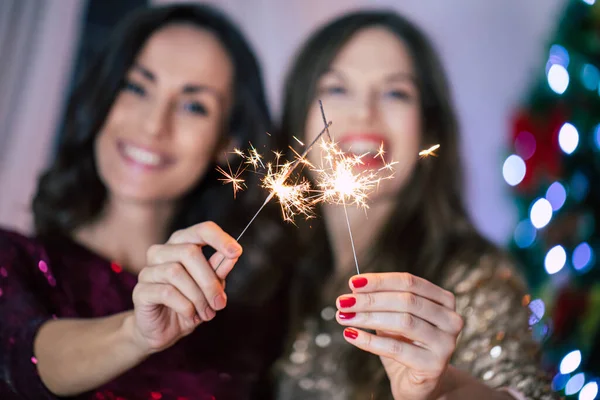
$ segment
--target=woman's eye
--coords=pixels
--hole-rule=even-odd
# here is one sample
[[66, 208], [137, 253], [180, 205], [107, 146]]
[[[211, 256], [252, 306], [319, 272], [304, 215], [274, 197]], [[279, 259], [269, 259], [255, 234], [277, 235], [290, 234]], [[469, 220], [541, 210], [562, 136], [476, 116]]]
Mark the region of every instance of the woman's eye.
[[344, 94], [348, 92], [346, 90], [344, 87], [340, 86], [327, 86], [322, 89], [321, 92], [325, 94], [336, 95]]
[[394, 99], [403, 100], [408, 100], [412, 98], [411, 94], [408, 91], [404, 90], [391, 90], [386, 93], [386, 97], [390, 97]]
[[134, 82], [130, 81], [125, 81], [123, 88], [123, 90], [129, 91], [135, 94], [140, 96], [144, 96], [146, 93], [145, 89], [140, 85]]
[[207, 116], [208, 114], [207, 106], [206, 108], [202, 103], [198, 102], [189, 102], [184, 104], [184, 109], [194, 114]]

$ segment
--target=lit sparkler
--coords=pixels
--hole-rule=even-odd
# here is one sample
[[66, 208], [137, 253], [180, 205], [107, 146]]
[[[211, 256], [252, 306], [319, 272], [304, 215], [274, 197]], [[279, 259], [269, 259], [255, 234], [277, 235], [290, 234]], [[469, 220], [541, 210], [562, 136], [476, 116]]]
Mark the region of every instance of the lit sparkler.
[[[275, 196], [279, 200], [284, 221], [293, 221], [293, 216], [302, 215], [308, 218], [312, 217], [312, 207], [318, 203], [323, 203], [343, 205], [357, 273], [361, 274], [346, 205], [354, 205], [364, 209], [368, 208], [367, 200], [370, 193], [377, 188], [382, 181], [394, 178], [394, 162], [387, 163], [384, 157], [385, 153], [383, 142], [373, 157], [382, 159], [383, 166], [377, 170], [365, 168], [363, 159], [370, 153], [359, 155], [343, 152], [333, 140], [329, 130], [332, 122], [327, 122], [321, 101], [319, 103], [325, 127], [300, 155], [293, 150], [296, 157], [293, 162], [279, 163], [282, 154], [274, 151], [276, 162], [264, 164], [262, 155], [251, 144], [247, 154], [238, 149], [234, 149], [234, 153], [243, 158], [246, 165], [253, 167], [255, 172], [261, 167], [266, 170], [261, 182], [263, 187], [270, 192], [267, 198], [237, 238], [238, 242], [262, 210]], [[308, 181], [301, 179], [292, 185], [288, 181], [298, 164], [305, 164], [315, 173], [317, 189], [312, 190]], [[245, 169], [238, 169], [234, 175], [229, 165], [229, 172], [219, 167], [219, 172], [225, 176], [222, 181], [233, 184], [234, 195], [245, 186], [244, 180], [239, 177]], [[321, 166], [315, 167], [306, 159], [306, 155], [319, 140], [322, 149]], [[434, 152], [441, 146], [438, 144], [419, 152], [420, 157], [438, 156]], [[292, 137], [300, 144], [305, 146], [296, 136]], [[326, 132], [328, 141], [322, 135]], [[215, 271], [221, 266], [220, 262]]]
[[[287, 185], [285, 183], [298, 165], [302, 163], [306, 164], [307, 162], [305, 157], [315, 144], [328, 129], [332, 122], [328, 122], [325, 127], [317, 136], [293, 162], [289, 162], [285, 164], [280, 168], [274, 168], [269, 164], [266, 175], [263, 179], [263, 186], [271, 192], [246, 226], [238, 236], [236, 240], [238, 242], [266, 205], [276, 196], [280, 202], [282, 209], [284, 219], [290, 220], [296, 212], [309, 216], [311, 203], [307, 199], [305, 195], [309, 187], [307, 182], [302, 181], [297, 185]], [[259, 162], [262, 166], [262, 157], [252, 145], [248, 156], [238, 150], [237, 154], [245, 158], [247, 163], [257, 167]], [[215, 272], [219, 269], [225, 258], [224, 257], [215, 269]], [[280, 153], [275, 153], [277, 159], [280, 159]]]
[[[385, 163], [383, 143], [374, 158], [380, 157], [385, 165], [377, 170], [358, 168], [364, 164], [363, 158], [369, 154], [367, 153], [360, 155], [344, 153], [330, 137], [329, 143], [322, 139], [321, 147], [324, 154], [322, 158], [321, 167], [312, 169], [318, 175], [316, 180], [320, 195], [316, 201], [332, 204], [339, 204], [343, 206], [356, 269], [359, 275], [360, 270], [347, 209], [347, 204], [356, 205], [364, 209], [368, 208], [367, 202], [368, 196], [383, 180], [393, 178], [394, 172], [393, 163]], [[321, 111], [324, 122], [327, 120], [321, 103]]]
[[[383, 142], [373, 158], [380, 158], [384, 165], [377, 170], [361, 168], [364, 164], [363, 160], [369, 153], [358, 155], [346, 153], [338, 148], [329, 134], [329, 143], [323, 138], [321, 145], [323, 154], [320, 168], [312, 168], [317, 175], [316, 180], [320, 195], [316, 201], [343, 206], [356, 269], [359, 275], [360, 270], [347, 209], [347, 205], [355, 205], [366, 210], [368, 206], [368, 197], [372, 191], [379, 187], [380, 182], [394, 177], [394, 166], [397, 162], [386, 162]], [[418, 153], [420, 157], [437, 156], [434, 152], [441, 146], [437, 144]], [[322, 120], [326, 121], [325, 114], [321, 103]]]

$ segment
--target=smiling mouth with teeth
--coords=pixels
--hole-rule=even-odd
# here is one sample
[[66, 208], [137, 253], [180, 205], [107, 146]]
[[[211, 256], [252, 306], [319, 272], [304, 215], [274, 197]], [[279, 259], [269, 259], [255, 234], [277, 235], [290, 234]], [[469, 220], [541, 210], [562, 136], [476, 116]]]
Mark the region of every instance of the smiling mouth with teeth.
[[118, 148], [120, 153], [128, 162], [147, 169], [155, 169], [163, 167], [167, 164], [168, 160], [162, 155], [137, 146], [121, 142], [118, 142]]

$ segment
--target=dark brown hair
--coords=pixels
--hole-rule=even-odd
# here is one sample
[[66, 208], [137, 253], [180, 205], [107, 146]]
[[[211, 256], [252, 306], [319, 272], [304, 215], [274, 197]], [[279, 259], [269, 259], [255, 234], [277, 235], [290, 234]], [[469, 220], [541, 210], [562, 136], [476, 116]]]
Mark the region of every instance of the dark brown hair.
[[[394, 12], [380, 11], [359, 11], [344, 16], [326, 25], [313, 34], [299, 52], [286, 80], [282, 126], [283, 134], [290, 135], [303, 135], [309, 108], [315, 100], [317, 82], [326, 71], [342, 47], [360, 30], [371, 27], [382, 27], [393, 33], [406, 45], [413, 60], [420, 100], [422, 128], [421, 143], [425, 146], [440, 143], [439, 157], [420, 161], [404, 187], [397, 195], [397, 204], [375, 241], [366, 260], [361, 261], [361, 270], [382, 272], [391, 271], [407, 271], [440, 285], [453, 262], [475, 265], [483, 253], [494, 251], [494, 247], [477, 233], [467, 214], [462, 197], [462, 172], [459, 151], [458, 125], [445, 73], [442, 64], [431, 43], [421, 31], [409, 21]], [[307, 258], [297, 270], [295, 296], [296, 312], [300, 319], [315, 313], [324, 304], [323, 283], [333, 276], [331, 252], [327, 244], [323, 247], [317, 244], [327, 242], [323, 227], [318, 228], [313, 220], [310, 242], [307, 246]], [[354, 398], [370, 398], [371, 392], [377, 400], [391, 397], [389, 383], [378, 358], [349, 346], [345, 365]], [[342, 284], [347, 291], [345, 278], [337, 287]], [[299, 319], [292, 327], [299, 327]]]
[[[223, 135], [234, 138], [240, 143], [247, 144], [250, 140], [258, 149], [284, 146], [275, 142], [281, 138], [265, 134], [272, 129], [259, 65], [249, 45], [238, 28], [217, 10], [205, 5], [175, 5], [171, 6], [143, 8], [128, 16], [110, 37], [75, 88], [68, 104], [64, 127], [54, 160], [40, 179], [33, 202], [34, 221], [37, 234], [41, 236], [71, 235], [74, 230], [91, 222], [98, 218], [105, 204], [107, 189], [101, 181], [97, 172], [94, 154], [95, 139], [124, 83], [124, 77], [144, 44], [154, 32], [170, 24], [184, 23], [209, 30], [216, 35], [231, 58], [234, 67], [233, 104]], [[213, 220], [233, 235], [237, 235], [260, 205], [261, 197], [255, 175], [248, 177], [248, 191], [242, 194], [235, 203], [229, 186], [222, 186], [214, 165], [208, 168], [208, 173], [182, 199], [167, 234], [202, 221]], [[277, 250], [283, 248], [290, 234], [281, 234], [282, 224], [276, 210], [265, 210], [247, 235], [254, 239], [251, 245], [245, 246], [245, 253], [228, 282], [228, 293], [235, 293], [238, 286], [250, 287], [260, 280], [267, 290], [255, 291], [251, 299], [266, 297], [275, 286], [267, 283], [277, 281], [281, 274], [280, 260], [290, 253]], [[237, 168], [234, 161], [231, 168]]]

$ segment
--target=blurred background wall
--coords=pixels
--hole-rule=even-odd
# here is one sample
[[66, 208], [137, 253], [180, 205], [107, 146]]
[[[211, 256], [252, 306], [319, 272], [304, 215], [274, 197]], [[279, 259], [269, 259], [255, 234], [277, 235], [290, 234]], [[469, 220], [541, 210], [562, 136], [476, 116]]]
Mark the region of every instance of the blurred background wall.
[[[514, 206], [502, 177], [502, 163], [506, 155], [510, 116], [527, 87], [546, 50], [545, 44], [565, 0], [514, 0], [492, 1], [470, 0], [285, 0], [215, 0], [209, 2], [221, 8], [242, 26], [261, 59], [271, 104], [276, 115], [279, 110], [281, 83], [290, 59], [298, 45], [310, 31], [334, 16], [357, 7], [381, 7], [392, 8], [410, 17], [429, 33], [443, 57], [451, 80], [463, 130], [462, 148], [466, 162], [469, 209], [477, 224], [487, 236], [498, 242], [505, 242], [516, 223]], [[1, 0], [0, 6], [0, 107], [0, 224], [28, 232], [30, 221], [28, 207], [37, 176], [51, 155], [53, 136], [59, 127], [65, 100], [82, 61], [110, 29], [112, 23], [130, 9], [144, 4], [147, 0]], [[30, 7], [38, 10], [8, 29], [3, 22], [9, 12]], [[25, 36], [26, 57], [6, 56], [5, 44]], [[17, 84], [5, 92], [6, 72], [13, 63], [19, 63]], [[173, 0], [153, 0], [152, 4], [167, 4]]]
[[81, 0], [1, 0], [0, 8], [0, 225], [28, 230], [29, 224], [29, 200], [36, 182], [36, 178], [46, 163], [53, 137], [61, 117], [66, 92], [70, 84], [73, 61], [78, 47], [80, 27], [86, 2]]

